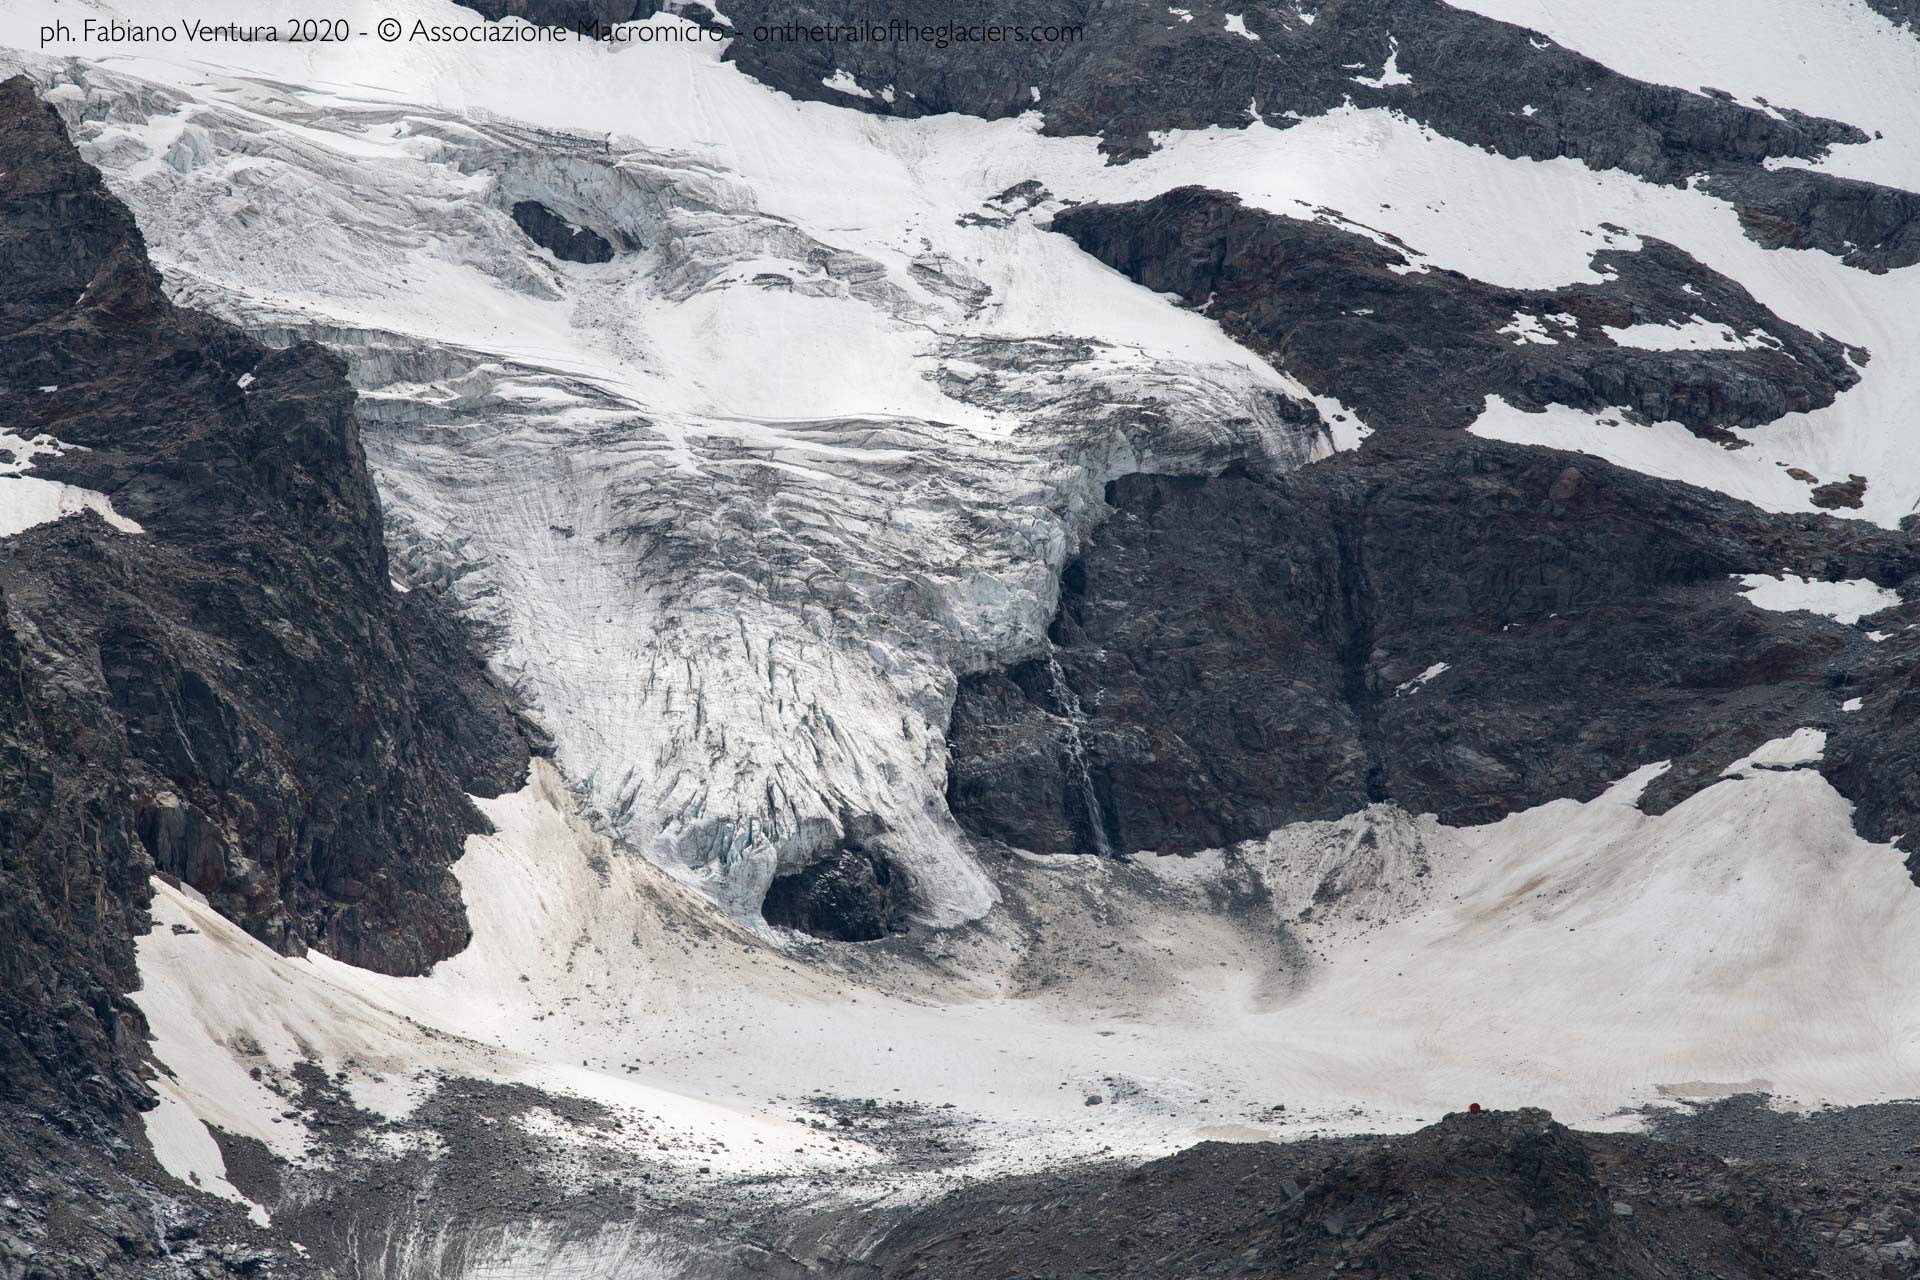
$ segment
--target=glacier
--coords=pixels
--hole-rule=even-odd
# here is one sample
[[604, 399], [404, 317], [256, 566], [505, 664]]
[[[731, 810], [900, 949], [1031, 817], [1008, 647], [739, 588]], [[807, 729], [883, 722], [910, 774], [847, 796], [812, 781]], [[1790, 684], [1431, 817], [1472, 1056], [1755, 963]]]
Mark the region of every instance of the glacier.
[[[859, 1096], [956, 1111], [971, 1133], [970, 1177], [1237, 1139], [1408, 1129], [1479, 1096], [1539, 1106], [1591, 1127], [1633, 1127], [1640, 1106], [1761, 1087], [1800, 1106], [1904, 1097], [1920, 1069], [1920, 907], [1894, 848], [1856, 835], [1848, 802], [1817, 772], [1818, 730], [1785, 737], [1664, 814], [1637, 807], [1660, 763], [1639, 766], [1606, 792], [1459, 829], [1387, 805], [1192, 856], [986, 858], [948, 813], [946, 724], [960, 676], [1045, 654], [1061, 581], [1119, 475], [1303, 467], [1365, 439], [1369, 425], [1230, 339], [1211, 319], [1134, 285], [1046, 228], [1069, 203], [1143, 199], [1195, 181], [1405, 247], [1413, 265], [1526, 289], [1593, 279], [1592, 252], [1658, 235], [1741, 283], [1783, 319], [1856, 347], [1861, 382], [1828, 408], [1740, 431], [1731, 450], [1667, 424], [1489, 401], [1476, 435], [1581, 451], [1788, 513], [1815, 511], [1795, 470], [1872, 479], [1856, 518], [1893, 528], [1920, 507], [1920, 363], [1913, 269], [1870, 275], [1817, 251], [1762, 249], [1708, 191], [1477, 151], [1388, 111], [1350, 106], [1297, 124], [1170, 132], [1151, 156], [1112, 166], [1091, 139], [1043, 137], [1034, 118], [889, 120], [792, 100], [740, 74], [711, 43], [477, 49], [244, 45], [199, 62], [174, 49], [79, 57], [28, 51], [51, 2], [0, 13], [0, 72], [29, 74], [139, 221], [172, 295], [278, 345], [314, 338], [348, 356], [401, 588], [443, 586], [485, 630], [489, 664], [554, 742], [520, 792], [475, 802], [493, 825], [455, 868], [475, 933], [468, 949], [415, 979], [272, 953], [186, 890], [159, 881], [137, 996], [169, 1075], [146, 1129], [163, 1168], [263, 1218], [210, 1134], [234, 1135], [309, 1173], [368, 1167], [451, 1140], [424, 1108], [449, 1081], [475, 1079], [605, 1106], [624, 1128], [542, 1115], [555, 1180], [576, 1179], [572, 1149], [648, 1164], [691, 1203], [766, 1187], [785, 1209], [884, 1201], [936, 1194], [951, 1172], [904, 1168], [879, 1134], [833, 1129], [827, 1099]], [[1758, 24], [1743, 5], [1630, 6], [1671, 39], [1618, 41], [1633, 24], [1522, 0], [1472, 0], [1634, 73], [1838, 115], [1886, 133], [1820, 163], [1838, 173], [1920, 187], [1920, 43], [1870, 39], [1885, 21], [1851, 5], [1767, 5], [1796, 42], [1727, 39]], [[422, 1225], [368, 1274], [679, 1274], [697, 1249], [630, 1221], [585, 1236], [537, 1220], [464, 1242]], [[912, 947], [862, 954], [766, 925], [766, 891], [859, 831], [877, 829], [913, 888]], [[1850, 622], [1889, 602], [1884, 587], [1750, 576], [1740, 608], [1808, 609]], [[294, 1109], [306, 1063], [387, 1129], [341, 1151]], [[617, 246], [610, 262], [564, 262], [530, 242], [511, 214], [527, 200]], [[1622, 341], [1725, 344], [1741, 335], [1672, 330]], [[445, 18], [438, 0], [393, 0], [377, 16]], [[207, 0], [194, 17], [241, 20], [241, 0]], [[1790, 44], [1845, 72], [1808, 76]]]

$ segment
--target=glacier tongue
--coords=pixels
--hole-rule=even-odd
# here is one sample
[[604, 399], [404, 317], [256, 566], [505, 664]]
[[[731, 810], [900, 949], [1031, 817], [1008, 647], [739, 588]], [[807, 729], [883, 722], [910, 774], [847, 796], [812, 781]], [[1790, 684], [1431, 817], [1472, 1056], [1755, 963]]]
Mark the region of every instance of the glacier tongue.
[[[1287, 468], [1333, 447], [1328, 425], [1300, 391], [1199, 319], [1130, 286], [1024, 215], [998, 214], [980, 172], [939, 181], [937, 159], [903, 158], [935, 194], [877, 199], [851, 234], [811, 230], [760, 208], [761, 196], [711, 156], [276, 82], [216, 76], [177, 88], [83, 66], [34, 64], [85, 150], [137, 210], [175, 297], [283, 341], [312, 337], [348, 353], [403, 580], [447, 584], [497, 638], [493, 662], [553, 735], [557, 761], [607, 829], [699, 883], [735, 917], [753, 922], [771, 880], [831, 851], [857, 820], [907, 873], [917, 918], [940, 927], [980, 916], [995, 896], [946, 811], [944, 734], [955, 674], [1038, 650], [1059, 575], [1111, 477], [1135, 470], [1208, 470], [1249, 455]], [[610, 263], [561, 262], [526, 237], [510, 211], [526, 200], [620, 248]], [[964, 225], [947, 210], [971, 204], [993, 216]], [[1053, 327], [1081, 314], [1093, 318], [1079, 333]]]

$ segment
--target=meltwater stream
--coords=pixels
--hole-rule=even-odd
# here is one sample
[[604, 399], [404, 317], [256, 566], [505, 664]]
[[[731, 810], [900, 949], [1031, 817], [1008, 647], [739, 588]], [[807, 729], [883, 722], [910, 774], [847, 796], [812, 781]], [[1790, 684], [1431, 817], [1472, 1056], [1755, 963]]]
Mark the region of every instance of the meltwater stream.
[[1069, 762], [1076, 775], [1087, 817], [1095, 852], [1102, 857], [1111, 856], [1112, 850], [1105, 828], [1104, 814], [1091, 777], [1082, 730], [1086, 720], [1085, 711], [1077, 695], [1067, 681], [1057, 658], [1057, 650], [1049, 644], [1047, 663], [1055, 700], [1064, 712], [1068, 727], [1067, 742]]

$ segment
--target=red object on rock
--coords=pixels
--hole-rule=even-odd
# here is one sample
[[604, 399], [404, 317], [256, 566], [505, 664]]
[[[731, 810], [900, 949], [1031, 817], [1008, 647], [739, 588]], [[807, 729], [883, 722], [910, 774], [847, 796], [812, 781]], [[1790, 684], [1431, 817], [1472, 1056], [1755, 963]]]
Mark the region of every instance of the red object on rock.
[[1479, 1103], [1471, 1103], [1469, 1109], [1469, 1114], [1479, 1114], [1483, 1111]]

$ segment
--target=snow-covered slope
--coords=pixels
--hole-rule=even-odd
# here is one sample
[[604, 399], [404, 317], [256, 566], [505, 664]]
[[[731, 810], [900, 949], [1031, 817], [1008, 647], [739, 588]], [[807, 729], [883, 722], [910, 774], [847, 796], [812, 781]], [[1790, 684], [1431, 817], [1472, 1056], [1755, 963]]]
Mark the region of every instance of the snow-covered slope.
[[[1802, 1106], [1902, 1096], [1920, 1065], [1920, 1006], [1905, 978], [1920, 957], [1920, 906], [1891, 851], [1853, 836], [1846, 805], [1818, 773], [1819, 734], [1781, 740], [1674, 810], [1655, 818], [1636, 807], [1653, 765], [1586, 804], [1563, 800], [1486, 827], [1455, 829], [1384, 806], [1197, 858], [1149, 856], [1132, 865], [1069, 857], [1033, 864], [1008, 882], [1012, 913], [953, 937], [922, 962], [839, 967], [786, 955], [711, 917], [699, 898], [566, 816], [569, 798], [543, 762], [525, 792], [482, 803], [498, 834], [474, 838], [457, 870], [476, 931], [473, 946], [423, 979], [386, 978], [328, 960], [279, 958], [182, 893], [160, 885], [156, 932], [141, 943], [142, 1003], [173, 1078], [149, 1126], [169, 1168], [223, 1191], [225, 1174], [182, 1110], [298, 1163], [339, 1170], [456, 1140], [448, 1121], [418, 1113], [435, 1086], [471, 1077], [597, 1101], [629, 1124], [546, 1119], [566, 1141], [543, 1157], [562, 1185], [578, 1180], [568, 1149], [612, 1154], [692, 1192], [778, 1175], [797, 1192], [829, 1170], [841, 1196], [931, 1191], [945, 1177], [903, 1165], [889, 1126], [816, 1130], [841, 1099], [877, 1098], [906, 1115], [935, 1115], [958, 1142], [943, 1167], [1022, 1170], [1100, 1153], [1159, 1154], [1197, 1140], [1394, 1129], [1431, 1120], [1471, 1099], [1549, 1107], [1572, 1122], [1605, 1127], [1639, 1104], [1760, 1089]], [[343, 1148], [317, 1128], [297, 1075], [305, 1063], [392, 1129]]]

